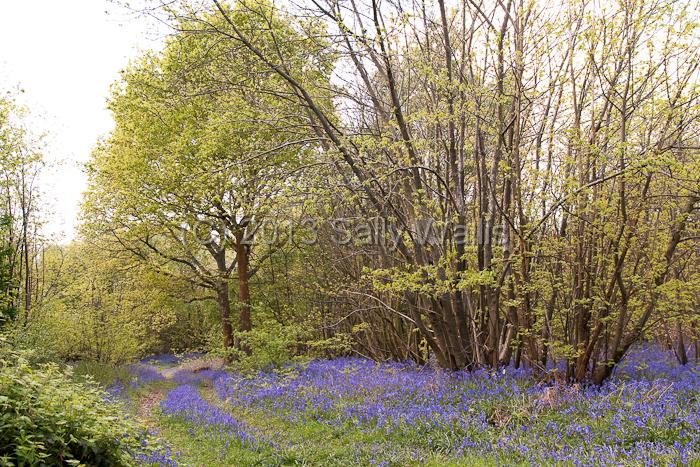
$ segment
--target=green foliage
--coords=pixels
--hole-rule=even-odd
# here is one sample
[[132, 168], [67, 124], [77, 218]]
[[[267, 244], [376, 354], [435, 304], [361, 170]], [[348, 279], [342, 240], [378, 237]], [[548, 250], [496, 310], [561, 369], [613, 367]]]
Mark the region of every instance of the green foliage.
[[67, 247], [54, 247], [45, 251], [43, 265], [46, 272], [45, 277], [46, 288], [51, 291], [40, 304], [35, 305], [30, 322], [16, 330], [16, 336], [19, 344], [44, 354], [46, 360], [88, 360], [115, 363], [126, 362], [158, 348], [160, 332], [175, 322], [175, 302], [148, 271], [115, 255], [106, 256], [98, 246], [76, 242]]
[[[178, 28], [203, 34], [180, 33], [166, 42], [163, 52], [146, 54], [123, 71], [121, 81], [114, 86], [109, 105], [116, 123], [114, 131], [96, 148], [88, 168], [90, 183], [83, 207], [85, 238], [100, 238], [108, 248], [129, 255], [152, 271], [196, 290], [187, 299], [195, 300], [217, 298], [222, 321], [231, 316], [228, 294], [234, 279], [244, 284], [271, 255], [264, 247], [274, 250], [287, 247], [273, 238], [270, 245], [248, 244], [244, 241], [263, 234], [265, 220], [282, 221], [299, 213], [291, 208], [294, 181], [315, 155], [310, 141], [317, 139], [303, 110], [294, 99], [280, 98], [289, 92], [284, 81], [274, 74], [267, 73], [251, 52], [209, 36], [201, 21], [188, 21], [185, 15], [178, 20]], [[318, 66], [317, 56], [309, 52], [308, 44], [294, 40], [298, 34], [284, 16], [270, 23], [237, 4], [232, 10], [233, 21], [246, 30], [273, 28], [277, 37], [285, 40], [284, 54], [295, 57], [290, 64], [307, 67], [311, 73], [327, 75], [330, 70]], [[217, 14], [207, 16], [219, 28], [227, 23]], [[260, 2], [255, 6], [267, 12], [275, 10], [273, 3]], [[246, 255], [246, 271], [239, 272], [236, 259]], [[240, 85], [244, 83], [256, 83], [254, 92]], [[231, 345], [230, 332], [226, 327], [225, 345]], [[239, 327], [247, 329], [249, 320], [243, 319]], [[258, 92], [273, 87], [276, 93]], [[203, 309], [206, 319], [212, 314]]]
[[0, 465], [92, 465], [113, 466], [134, 464], [134, 455], [146, 454], [149, 437], [144, 429], [124, 415], [120, 405], [106, 403], [106, 393], [87, 383], [83, 384], [73, 382], [70, 375], [53, 366], [45, 366], [39, 369], [32, 368], [24, 358], [15, 352], [0, 348]]
[[114, 364], [83, 360], [71, 366], [72, 376], [74, 380], [81, 382], [96, 382], [105, 388], [118, 383], [127, 384], [132, 378], [129, 372], [128, 366], [115, 366]]
[[351, 353], [353, 342], [351, 333], [345, 333], [339, 332], [329, 337], [310, 340], [305, 343], [306, 347], [306, 353], [309, 357], [320, 358], [331, 358], [344, 355], [347, 355]]
[[12, 255], [13, 249], [7, 239], [7, 232], [12, 220], [8, 215], [0, 217], [0, 328], [11, 322], [15, 319], [17, 311], [14, 305], [14, 301], [16, 293], [16, 286], [14, 278], [12, 276]]
[[308, 331], [298, 325], [283, 325], [273, 320], [267, 320], [257, 324], [251, 331], [238, 332], [234, 335], [240, 344], [239, 349], [249, 349], [249, 353], [235, 348], [228, 349], [216, 348], [214, 353], [229, 357], [234, 361], [237, 368], [243, 370], [259, 369], [271, 367], [279, 367], [291, 361], [300, 353], [299, 351], [308, 335]]
[[34, 273], [32, 266], [39, 253], [38, 243], [41, 221], [39, 217], [38, 201], [40, 192], [36, 185], [43, 166], [43, 160], [40, 152], [42, 136], [34, 135], [26, 126], [26, 109], [16, 104], [11, 94], [0, 96], [0, 175], [0, 255], [0, 326], [5, 326], [14, 321], [21, 303], [26, 314], [33, 299], [37, 296], [38, 278], [33, 277]]
[[240, 344], [239, 348], [224, 349], [219, 343], [218, 333], [211, 335], [209, 347], [212, 354], [228, 358], [236, 369], [241, 371], [274, 368], [280, 368], [286, 364], [316, 358], [331, 358], [348, 354], [352, 347], [351, 335], [342, 333], [321, 339], [308, 324], [292, 323], [283, 324], [272, 318], [267, 318], [260, 321], [256, 321], [253, 330], [235, 333], [235, 338]]

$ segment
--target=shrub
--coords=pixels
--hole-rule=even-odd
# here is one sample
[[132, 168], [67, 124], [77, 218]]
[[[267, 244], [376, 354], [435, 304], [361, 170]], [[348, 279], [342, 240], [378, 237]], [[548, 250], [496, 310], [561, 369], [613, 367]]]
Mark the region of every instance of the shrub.
[[121, 405], [107, 403], [105, 392], [88, 383], [77, 383], [71, 380], [70, 374], [60, 370], [57, 366], [49, 365], [36, 369], [31, 367], [23, 356], [4, 347], [0, 339], [0, 465], [21, 465], [56, 464], [105, 466], [110, 465], [134, 465], [134, 458], [148, 458], [157, 448], [145, 430], [124, 415]]
[[76, 362], [71, 365], [73, 379], [78, 382], [93, 381], [98, 383], [103, 387], [108, 387], [118, 383], [127, 384], [132, 379], [128, 366], [115, 366], [111, 364], [84, 360]]
[[[218, 332], [210, 338], [209, 350], [212, 355], [226, 358], [233, 363], [235, 369], [241, 371], [278, 368], [295, 361], [303, 361], [315, 358], [331, 358], [348, 354], [352, 347], [351, 335], [347, 334], [341, 334], [325, 339], [314, 339], [312, 334], [303, 325], [295, 324], [282, 324], [272, 319], [263, 319], [256, 323], [251, 331], [237, 331], [234, 336], [241, 348], [235, 348], [225, 349], [219, 345], [220, 337]], [[249, 352], [241, 350], [246, 348]]]
[[260, 323], [250, 331], [236, 333], [236, 339], [240, 341], [242, 347], [250, 349], [250, 353], [238, 352], [234, 356], [237, 369], [257, 369], [281, 366], [291, 361], [296, 353], [296, 348], [303, 343], [305, 334], [301, 326], [289, 325], [283, 325], [273, 320], [267, 320]]

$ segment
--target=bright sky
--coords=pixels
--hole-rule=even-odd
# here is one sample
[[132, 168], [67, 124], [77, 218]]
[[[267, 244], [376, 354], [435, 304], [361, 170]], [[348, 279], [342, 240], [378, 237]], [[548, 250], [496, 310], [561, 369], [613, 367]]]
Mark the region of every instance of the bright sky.
[[31, 110], [29, 125], [36, 133], [48, 132], [45, 156], [50, 165], [41, 183], [49, 213], [45, 232], [65, 241], [73, 236], [79, 209], [80, 197], [86, 186], [86, 179], [81, 168], [98, 138], [111, 130], [113, 122], [105, 104], [111, 83], [118, 79], [120, 70], [142, 50], [160, 47], [164, 30], [158, 31], [153, 22], [131, 14], [118, 5], [107, 0], [0, 0], [0, 91], [23, 89], [19, 101]]

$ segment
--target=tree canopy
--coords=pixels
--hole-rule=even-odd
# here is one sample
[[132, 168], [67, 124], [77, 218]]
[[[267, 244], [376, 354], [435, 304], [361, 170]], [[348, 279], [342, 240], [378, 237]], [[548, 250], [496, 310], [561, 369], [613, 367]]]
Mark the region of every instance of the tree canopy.
[[[115, 261], [124, 271], [115, 279], [103, 268], [75, 278], [84, 292], [89, 277], [102, 278], [112, 317], [167, 316], [165, 327], [179, 336], [191, 332], [193, 346], [207, 346], [217, 339], [230, 359], [252, 357], [272, 328], [286, 337], [286, 353], [353, 351], [377, 359], [431, 361], [451, 370], [524, 365], [541, 371], [562, 362], [569, 380], [602, 382], [635, 342], [654, 337], [666, 340], [684, 361], [688, 341], [698, 342], [700, 157], [699, 25], [692, 2], [604, 2], [571, 0], [557, 6], [544, 1], [468, 2], [359, 1], [265, 2], [193, 2], [178, 0], [148, 10], [172, 28], [162, 50], [147, 52], [129, 65], [113, 88], [109, 105], [117, 125], [96, 147], [88, 167], [90, 186], [84, 202], [80, 245], [64, 252]], [[125, 292], [141, 280], [169, 299], [170, 312], [155, 313], [147, 296], [140, 305]], [[29, 185], [22, 176], [19, 188], [9, 206], [21, 205]], [[24, 271], [51, 267], [52, 258], [22, 266]], [[14, 236], [7, 254], [16, 255], [26, 244]], [[20, 295], [29, 300], [38, 284], [29, 279]], [[175, 345], [159, 331], [155, 347]], [[214, 325], [224, 337], [204, 337]], [[199, 329], [192, 321], [193, 312], [203, 316]], [[58, 302], [73, 300], [67, 290]], [[29, 233], [32, 222], [20, 224]]]

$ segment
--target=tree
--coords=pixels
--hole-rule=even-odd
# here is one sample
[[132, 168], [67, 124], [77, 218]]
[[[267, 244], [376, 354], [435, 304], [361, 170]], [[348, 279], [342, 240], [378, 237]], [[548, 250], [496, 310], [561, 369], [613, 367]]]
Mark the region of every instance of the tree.
[[42, 256], [44, 294], [39, 303], [34, 305], [32, 319], [19, 338], [25, 344], [41, 350], [47, 356], [64, 360], [86, 360], [117, 364], [127, 362], [150, 351], [158, 350], [162, 331], [174, 325], [178, 301], [169, 295], [145, 265], [134, 261], [123, 254], [107, 254], [102, 244], [98, 241], [91, 244], [75, 242], [68, 246], [53, 246], [47, 249]]
[[0, 250], [0, 327], [13, 322], [16, 316], [16, 310], [14, 306], [14, 302], [15, 288], [14, 279], [11, 274], [12, 266], [10, 262], [13, 252], [6, 237], [8, 227], [11, 222], [10, 217], [5, 217], [0, 220], [0, 238], [2, 238], [2, 250]]
[[26, 111], [15, 103], [9, 95], [0, 99], [0, 171], [2, 175], [0, 182], [0, 270], [0, 290], [3, 321], [14, 320], [19, 309], [23, 310], [23, 325], [28, 322], [33, 297], [36, 293], [38, 282], [34, 274], [41, 245], [38, 229], [40, 224], [39, 217], [39, 198], [36, 182], [43, 166], [40, 150], [40, 139], [34, 137], [25, 126], [23, 119]]
[[[323, 140], [324, 159], [338, 167], [338, 182], [347, 194], [343, 210], [361, 219], [387, 219], [391, 248], [381, 242], [370, 247], [347, 244], [363, 273], [352, 292], [360, 292], [366, 309], [380, 310], [351, 317], [375, 321], [381, 340], [404, 342], [399, 348], [421, 347], [411, 339], [417, 332], [441, 365], [452, 369], [523, 362], [542, 369], [553, 358], [565, 358], [571, 379], [602, 381], [634, 342], [639, 341], [656, 315], [660, 291], [678, 262], [678, 246], [698, 244], [687, 234], [698, 210], [698, 58], [694, 52], [699, 32], [688, 1], [664, 5], [643, 1], [604, 4], [575, 0], [553, 9], [540, 2], [462, 2], [450, 8], [445, 2], [349, 2], [329, 0], [289, 7], [294, 14], [241, 0], [235, 8], [262, 25], [296, 17], [295, 31], [311, 48], [331, 48], [326, 67], [336, 70], [332, 101], [316, 91], [328, 88], [284, 51], [285, 41], [273, 27], [245, 28], [223, 2], [212, 0], [213, 14], [185, 6], [169, 12], [235, 48], [242, 48], [284, 83], [309, 116], [309, 125]], [[323, 31], [306, 27], [307, 17], [328, 25]], [[264, 85], [250, 89], [266, 93]]]
[[[312, 142], [304, 117], [291, 110], [287, 93], [242, 92], [239, 82], [272, 90], [280, 79], [251, 64], [249, 54], [234, 50], [209, 36], [196, 24], [181, 22], [178, 27], [191, 33], [172, 37], [161, 55], [148, 54], [124, 73], [122, 83], [115, 88], [110, 104], [117, 126], [108, 139], [98, 146], [89, 165], [90, 187], [86, 204], [86, 237], [108, 234], [118, 246], [165, 274], [173, 274], [215, 294], [221, 317], [224, 347], [229, 348], [235, 345], [229, 291], [231, 278], [235, 276], [238, 283], [238, 331], [249, 331], [252, 325], [249, 281], [261, 265], [285, 240], [272, 235], [257, 249], [254, 241], [265, 233], [265, 221], [274, 218], [273, 228], [285, 215], [282, 201], [298, 170], [307, 157], [304, 147]], [[238, 15], [240, 27], [252, 28], [251, 18]], [[303, 43], [288, 46], [285, 53], [303, 50]]]

